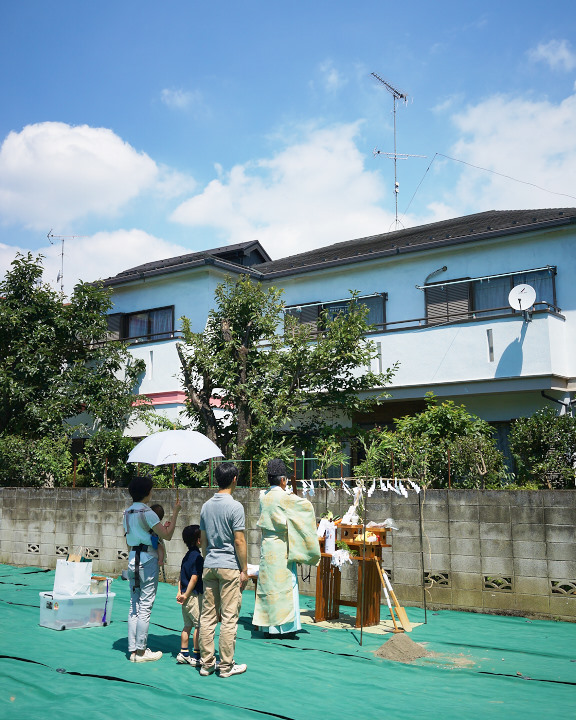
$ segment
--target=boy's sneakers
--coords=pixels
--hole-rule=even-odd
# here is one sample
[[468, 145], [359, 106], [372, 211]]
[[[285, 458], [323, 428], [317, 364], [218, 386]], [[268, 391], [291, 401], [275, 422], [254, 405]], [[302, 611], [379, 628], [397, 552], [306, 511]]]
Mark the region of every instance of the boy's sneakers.
[[130, 659], [133, 662], [146, 662], [155, 661], [159, 660], [162, 656], [162, 651], [152, 651], [148, 648], [146, 648], [145, 652], [140, 655], [135, 652], [131, 654]]
[[202, 665], [200, 669], [199, 674], [202, 676], [208, 676], [214, 673], [216, 668], [216, 665], [206, 666]]
[[220, 669], [219, 675], [222, 679], [223, 676], [224, 678], [239, 674], [246, 672], [247, 668], [247, 664], [234, 664], [230, 670], [224, 672]]
[[186, 655], [186, 656], [181, 653], [179, 653], [176, 658], [177, 663], [182, 664], [189, 664], [193, 666], [201, 665], [201, 661], [191, 655]]

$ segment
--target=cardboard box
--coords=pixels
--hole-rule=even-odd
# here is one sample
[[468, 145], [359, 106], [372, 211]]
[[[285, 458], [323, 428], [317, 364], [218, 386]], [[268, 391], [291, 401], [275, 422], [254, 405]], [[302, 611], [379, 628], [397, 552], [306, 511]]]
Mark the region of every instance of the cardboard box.
[[107, 594], [86, 594], [69, 597], [56, 595], [52, 592], [40, 592], [40, 626], [58, 630], [89, 627], [104, 626], [108, 625], [111, 621], [112, 612], [115, 593], [111, 592]]

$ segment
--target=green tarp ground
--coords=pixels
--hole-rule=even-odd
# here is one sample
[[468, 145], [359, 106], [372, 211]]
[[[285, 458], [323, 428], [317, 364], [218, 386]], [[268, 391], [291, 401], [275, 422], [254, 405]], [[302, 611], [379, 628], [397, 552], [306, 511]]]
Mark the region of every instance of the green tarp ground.
[[[127, 661], [126, 645], [129, 584], [115, 579], [111, 590], [116, 593], [110, 626], [57, 631], [39, 626], [39, 592], [52, 590], [54, 571], [0, 565], [0, 718], [26, 720], [39, 717], [55, 720], [110, 720], [146, 716], [252, 719], [269, 717], [296, 720], [344, 718], [354, 719], [383, 717], [387, 720], [422, 718], [576, 718], [576, 628], [575, 624], [444, 611], [427, 614], [427, 623], [415, 628], [409, 637], [436, 655], [405, 664], [379, 658], [373, 653], [392, 636], [364, 635], [360, 646], [360, 631], [305, 627], [295, 640], [267, 639], [250, 624], [255, 592], [245, 590], [236, 646], [236, 661], [248, 663], [248, 673], [223, 680], [216, 675], [202, 678], [194, 667], [177, 665], [181, 625], [180, 608], [175, 601], [175, 587], [161, 583], [152, 616], [148, 646], [165, 654], [158, 663], [134, 664]], [[408, 616], [415, 622], [424, 622], [423, 610], [408, 608]], [[302, 607], [313, 608], [313, 598], [302, 597]]]

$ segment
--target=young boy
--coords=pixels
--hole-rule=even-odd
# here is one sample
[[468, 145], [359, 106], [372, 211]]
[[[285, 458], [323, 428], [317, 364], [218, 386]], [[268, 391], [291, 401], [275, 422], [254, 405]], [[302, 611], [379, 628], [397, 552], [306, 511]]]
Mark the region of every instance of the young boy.
[[[158, 564], [161, 568], [164, 566], [166, 558], [166, 549], [164, 541], [153, 532], [151, 532], [151, 543], [154, 548], [157, 549], [158, 555]], [[157, 515], [161, 522], [165, 514], [165, 510], [161, 504], [156, 504], [149, 506]], [[171, 523], [169, 522], [163, 523], [164, 527], [168, 530], [170, 527]]]
[[[182, 538], [188, 549], [182, 561], [177, 597], [177, 602], [181, 604], [184, 626], [181, 635], [181, 650], [177, 657], [177, 662], [181, 664], [200, 665], [200, 655], [198, 641], [199, 622], [202, 605], [203, 589], [202, 574], [204, 561], [199, 549], [201, 534], [199, 525], [191, 525], [184, 528]], [[189, 652], [189, 643], [190, 633], [193, 627], [193, 656]]]

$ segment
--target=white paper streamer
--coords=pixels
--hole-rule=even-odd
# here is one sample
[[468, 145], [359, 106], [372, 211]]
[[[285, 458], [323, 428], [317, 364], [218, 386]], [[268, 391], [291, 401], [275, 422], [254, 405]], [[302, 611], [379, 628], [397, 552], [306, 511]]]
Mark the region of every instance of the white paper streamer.
[[411, 480], [412, 479], [408, 479], [408, 483], [412, 486], [413, 490], [418, 494], [419, 494], [421, 489], [419, 485]]

